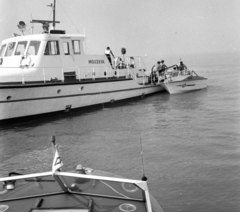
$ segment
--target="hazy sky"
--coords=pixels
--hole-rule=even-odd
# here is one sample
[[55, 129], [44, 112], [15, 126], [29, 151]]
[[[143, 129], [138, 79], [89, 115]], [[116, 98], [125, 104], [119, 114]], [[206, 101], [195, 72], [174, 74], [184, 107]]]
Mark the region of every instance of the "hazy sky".
[[[107, 46], [110, 46], [115, 55], [121, 55], [121, 47], [126, 47], [128, 55], [134, 55], [163, 58], [170, 55], [180, 57], [186, 55], [202, 53], [231, 53], [240, 52], [240, 0], [57, 0], [57, 10], [56, 17], [61, 23], [57, 25], [57, 29], [63, 29], [70, 33], [77, 33], [76, 27], [80, 33], [86, 32], [87, 40], [87, 52], [93, 54], [102, 54]], [[0, 40], [12, 36], [12, 32], [20, 33], [17, 27], [18, 21], [24, 21], [27, 25], [28, 30], [31, 26], [30, 21], [32, 13], [33, 19], [52, 19], [50, 7], [45, 6], [53, 2], [53, 0], [0, 0], [0, 21], [1, 27]], [[41, 26], [38, 24], [34, 24], [34, 33], [41, 32]]]

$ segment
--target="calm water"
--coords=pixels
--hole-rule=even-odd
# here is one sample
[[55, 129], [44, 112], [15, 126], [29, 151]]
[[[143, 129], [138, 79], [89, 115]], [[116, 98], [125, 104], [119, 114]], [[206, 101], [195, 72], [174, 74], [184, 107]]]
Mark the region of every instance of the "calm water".
[[136, 99], [118, 104], [111, 107], [103, 105], [96, 110], [90, 110], [58, 116], [40, 119], [25, 123], [0, 127], [0, 175], [3, 176], [12, 171], [27, 173], [50, 170], [53, 157], [50, 140], [51, 136], [55, 135], [59, 146], [59, 150], [66, 170], [74, 169], [78, 163], [96, 169], [112, 172], [127, 177], [140, 179], [142, 175], [141, 150], [141, 142], [142, 140], [145, 173], [149, 180], [149, 186], [152, 193], [162, 206], [165, 212], [186, 211], [202, 211], [233, 212], [240, 211], [240, 93], [240, 66], [213, 67], [195, 68], [199, 74], [209, 78], [209, 87], [205, 90], [184, 94], [170, 96], [166, 93], [160, 93], [141, 99]]

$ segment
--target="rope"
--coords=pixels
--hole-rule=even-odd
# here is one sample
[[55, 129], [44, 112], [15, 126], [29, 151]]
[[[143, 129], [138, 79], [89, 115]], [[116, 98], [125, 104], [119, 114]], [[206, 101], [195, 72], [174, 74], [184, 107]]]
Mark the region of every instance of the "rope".
[[104, 184], [114, 191], [116, 193], [128, 199], [130, 198], [121, 193], [116, 190], [115, 189], [105, 182], [101, 180], [99, 181]]
[[57, 0], [57, 1], [61, 7], [63, 11], [73, 25], [77, 32], [80, 34], [80, 33], [76, 27], [73, 22], [68, 15], [62, 6], [60, 2], [60, 1]]

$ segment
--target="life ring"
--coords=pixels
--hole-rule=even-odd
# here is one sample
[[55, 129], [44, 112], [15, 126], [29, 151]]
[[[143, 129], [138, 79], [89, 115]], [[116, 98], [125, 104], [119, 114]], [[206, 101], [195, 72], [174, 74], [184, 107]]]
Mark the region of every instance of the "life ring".
[[124, 204], [119, 205], [119, 209], [124, 212], [132, 212], [136, 210], [137, 208], [135, 205], [127, 203], [122, 203]]
[[[22, 55], [20, 62], [20, 67], [29, 67], [31, 63], [31, 58], [29, 53], [28, 53], [24, 55]], [[23, 64], [24, 61], [25, 64]]]
[[0, 205], [0, 212], [4, 212], [8, 210], [9, 208], [9, 206], [7, 205]]
[[133, 193], [137, 191], [138, 189], [138, 187], [133, 184], [129, 183], [122, 183], [122, 187], [126, 192]]
[[[3, 190], [0, 190], [0, 195], [2, 195], [6, 193], [7, 191], [6, 186], [5, 188], [5, 183], [4, 182], [0, 182], [1, 187], [0, 185], [1, 188], [2, 186]], [[1, 212], [1, 209], [0, 211]]]

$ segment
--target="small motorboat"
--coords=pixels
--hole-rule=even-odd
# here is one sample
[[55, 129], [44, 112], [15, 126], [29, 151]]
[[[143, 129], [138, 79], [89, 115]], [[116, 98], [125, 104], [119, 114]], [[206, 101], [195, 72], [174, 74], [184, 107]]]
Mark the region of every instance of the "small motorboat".
[[176, 68], [176, 65], [169, 67], [168, 69], [164, 76], [162, 80], [162, 85], [166, 90], [169, 94], [175, 94], [189, 92], [199, 90], [206, 88], [207, 88], [207, 78], [202, 77], [198, 75], [195, 71], [187, 69], [185, 69], [181, 71]]
[[54, 156], [52, 168], [52, 171], [34, 174], [27, 174], [25, 175], [14, 172], [9, 173], [9, 177], [0, 178], [0, 184], [2, 184], [0, 190], [0, 212], [74, 212], [132, 212], [136, 211], [141, 212], [162, 212], [163, 210], [156, 200], [150, 195], [146, 179], [146, 176], [141, 180], [135, 180], [118, 177], [113, 174], [82, 167], [82, 165], [78, 165], [75, 171], [67, 172], [63, 171], [62, 168], [63, 164], [59, 155], [57, 147], [53, 139]]

